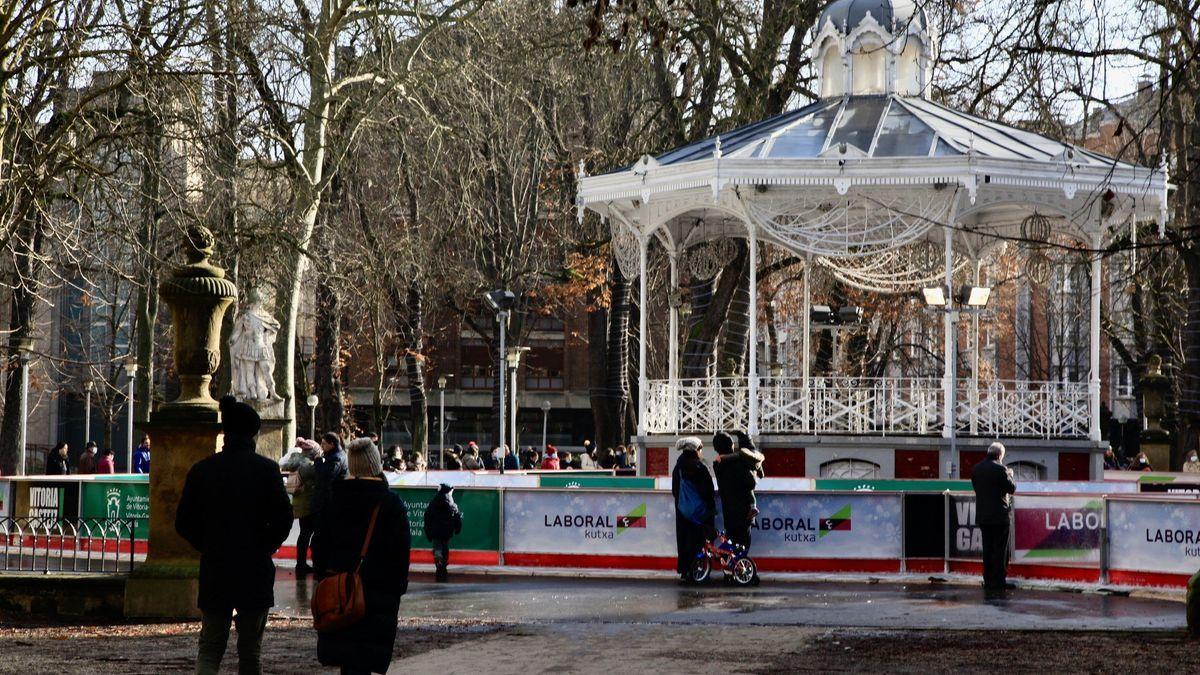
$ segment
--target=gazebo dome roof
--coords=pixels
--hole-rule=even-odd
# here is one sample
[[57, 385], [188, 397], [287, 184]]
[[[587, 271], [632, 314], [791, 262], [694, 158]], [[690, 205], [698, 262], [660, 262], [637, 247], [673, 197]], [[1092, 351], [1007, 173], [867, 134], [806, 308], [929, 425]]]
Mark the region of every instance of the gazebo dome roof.
[[663, 166], [711, 158], [719, 142], [721, 154], [726, 159], [740, 158], [752, 160], [890, 158], [897, 157], [950, 157], [961, 156], [1102, 167], [1131, 166], [1103, 155], [1022, 129], [990, 121], [943, 106], [923, 98], [897, 95], [860, 95], [820, 101], [731, 131], [721, 135], [679, 147], [655, 157], [657, 164]]
[[827, 20], [832, 21], [835, 27], [844, 35], [851, 33], [869, 15], [881, 26], [892, 29], [915, 21], [921, 29], [927, 28], [927, 20], [923, 10], [912, 0], [836, 0], [824, 9], [818, 21], [818, 30], [824, 26]]

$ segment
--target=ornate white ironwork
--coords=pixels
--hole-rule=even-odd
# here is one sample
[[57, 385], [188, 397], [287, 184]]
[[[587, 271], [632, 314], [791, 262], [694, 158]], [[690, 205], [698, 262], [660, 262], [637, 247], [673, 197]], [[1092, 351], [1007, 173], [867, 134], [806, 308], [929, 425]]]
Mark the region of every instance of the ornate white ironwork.
[[686, 262], [687, 268], [693, 277], [699, 280], [711, 279], [718, 271], [727, 265], [736, 253], [736, 247], [733, 241], [727, 238], [721, 238], [696, 245], [686, 251]]
[[622, 275], [625, 279], [630, 280], [637, 278], [639, 274], [640, 256], [640, 244], [636, 235], [631, 228], [615, 219], [609, 220], [612, 237], [612, 251]]
[[[819, 257], [815, 260], [840, 281], [861, 290], [884, 293], [903, 293], [934, 285], [941, 285], [944, 281], [944, 254], [941, 246], [928, 241], [919, 241], [910, 245], [889, 250], [870, 257], [838, 258]], [[956, 273], [969, 263], [969, 259], [965, 256], [955, 254], [954, 269]]]
[[924, 237], [932, 226], [947, 222], [957, 192], [952, 189], [910, 186], [904, 189], [864, 187], [851, 188], [843, 193], [818, 189], [788, 192], [785, 196], [758, 195], [744, 199], [744, 203], [748, 216], [767, 238], [794, 252], [844, 258], [870, 256], [907, 245]]
[[[788, 433], [886, 435], [940, 435], [943, 389], [938, 378], [866, 378], [828, 377], [811, 379], [807, 392], [798, 378], [778, 378], [761, 383], [759, 393], [761, 433]], [[960, 380], [955, 424], [960, 436], [1060, 438], [1087, 438], [1088, 429], [1088, 393], [1086, 384], [1047, 382], [996, 382], [974, 390], [969, 380]], [[651, 433], [706, 433], [747, 427], [748, 416], [748, 388], [746, 378], [682, 380], [673, 388], [665, 379], [649, 382], [647, 431]]]

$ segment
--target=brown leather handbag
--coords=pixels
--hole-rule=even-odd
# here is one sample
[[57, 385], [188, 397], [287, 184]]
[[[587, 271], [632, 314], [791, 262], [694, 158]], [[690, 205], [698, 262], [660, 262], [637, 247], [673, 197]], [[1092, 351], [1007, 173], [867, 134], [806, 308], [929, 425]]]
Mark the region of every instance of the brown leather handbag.
[[352, 626], [364, 618], [366, 611], [366, 605], [359, 573], [366, 556], [380, 510], [380, 505], [376, 505], [372, 513], [360, 554], [359, 562], [353, 571], [334, 574], [322, 579], [316, 586], [311, 603], [314, 627], [319, 632], [337, 632]]

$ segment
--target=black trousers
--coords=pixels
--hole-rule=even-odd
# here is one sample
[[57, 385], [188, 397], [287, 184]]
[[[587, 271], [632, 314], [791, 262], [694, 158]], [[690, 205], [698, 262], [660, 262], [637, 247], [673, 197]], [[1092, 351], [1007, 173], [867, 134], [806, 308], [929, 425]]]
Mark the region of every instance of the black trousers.
[[748, 509], [744, 510], [740, 509], [736, 511], [726, 512], [723, 514], [725, 518], [724, 523], [726, 535], [734, 542], [745, 547], [748, 552], [751, 546], [751, 524]]
[[307, 565], [307, 556], [309, 547], [314, 531], [316, 519], [316, 514], [312, 514], [298, 518], [299, 528], [298, 538], [296, 544], [296, 562], [298, 567], [302, 567]]
[[983, 552], [984, 578], [984, 588], [990, 590], [1001, 590], [1005, 589], [1008, 559], [1009, 523], [1005, 522], [1001, 524], [981, 524]]

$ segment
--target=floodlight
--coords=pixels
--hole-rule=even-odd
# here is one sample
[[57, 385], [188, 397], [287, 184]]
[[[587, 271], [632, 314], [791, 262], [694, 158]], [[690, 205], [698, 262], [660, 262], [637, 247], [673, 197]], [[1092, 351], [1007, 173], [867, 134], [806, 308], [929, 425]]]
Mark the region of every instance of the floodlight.
[[863, 317], [863, 311], [862, 307], [844, 306], [838, 309], [837, 313], [838, 323], [846, 325], [857, 324], [861, 322]]
[[931, 287], [923, 288], [922, 291], [926, 306], [931, 307], [945, 307], [947, 304], [945, 289], [940, 287]]
[[960, 304], [972, 308], [980, 309], [987, 306], [991, 292], [991, 287], [980, 287], [968, 285], [964, 285], [960, 291], [958, 300]]
[[511, 291], [503, 290], [496, 290], [484, 294], [484, 298], [492, 309], [498, 312], [505, 312], [511, 310], [515, 303], [515, 296]]
[[819, 324], [834, 325], [836, 315], [829, 305], [812, 305], [810, 309], [810, 321], [814, 324]]

